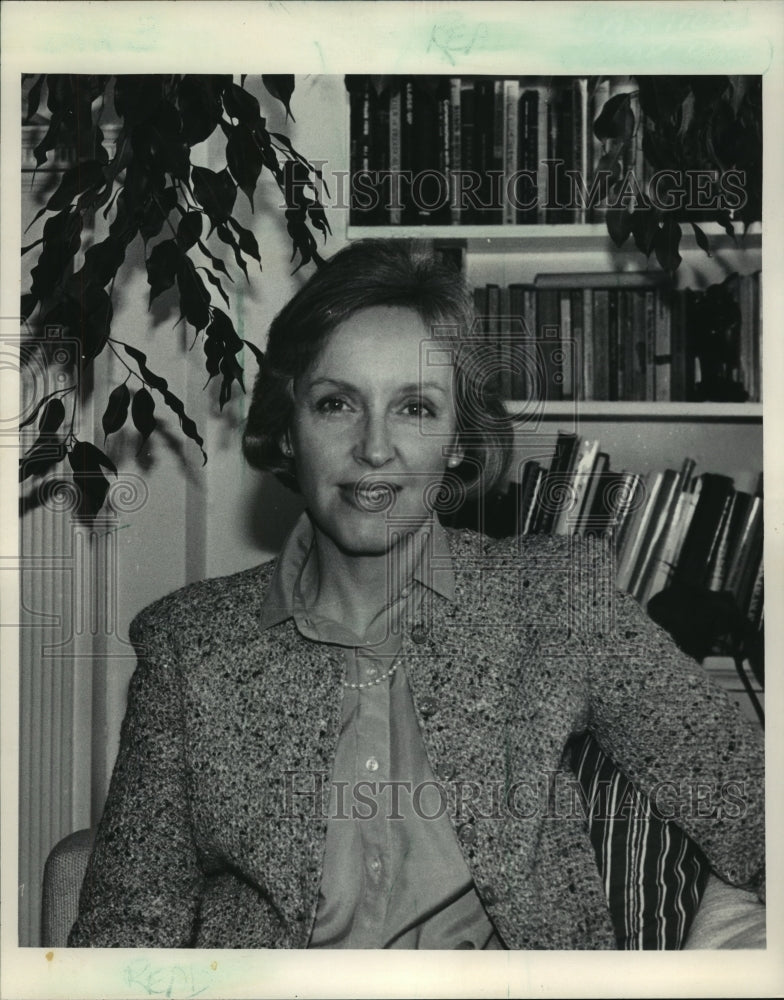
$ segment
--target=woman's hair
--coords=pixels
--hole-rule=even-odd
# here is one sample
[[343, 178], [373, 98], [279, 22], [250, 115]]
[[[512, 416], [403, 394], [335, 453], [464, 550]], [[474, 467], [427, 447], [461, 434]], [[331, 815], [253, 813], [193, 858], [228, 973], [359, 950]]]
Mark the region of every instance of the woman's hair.
[[455, 400], [459, 441], [465, 457], [457, 470], [459, 491], [463, 498], [493, 491], [506, 476], [512, 453], [512, 425], [499, 394], [497, 360], [488, 357], [488, 341], [475, 333], [472, 296], [458, 270], [416, 245], [416, 241], [371, 239], [352, 242], [321, 266], [272, 321], [263, 363], [255, 382], [243, 439], [244, 456], [252, 467], [273, 472], [287, 487], [298, 489], [294, 459], [283, 454], [280, 445], [291, 425], [294, 409], [293, 386], [317, 358], [329, 335], [341, 324], [363, 310], [374, 307], [404, 307], [415, 311], [434, 338], [441, 338], [453, 352], [455, 368]]

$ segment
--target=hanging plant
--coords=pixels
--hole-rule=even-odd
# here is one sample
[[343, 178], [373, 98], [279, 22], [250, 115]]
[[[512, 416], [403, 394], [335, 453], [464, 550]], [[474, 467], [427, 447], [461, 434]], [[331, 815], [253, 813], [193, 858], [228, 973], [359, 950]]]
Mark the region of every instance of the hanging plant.
[[[761, 219], [762, 129], [761, 77], [743, 76], [639, 76], [636, 90], [618, 94], [607, 100], [593, 124], [594, 135], [603, 143], [604, 152], [597, 167], [607, 177], [607, 229], [616, 246], [621, 247], [631, 236], [637, 249], [648, 257], [653, 253], [663, 269], [674, 272], [682, 261], [679, 251], [684, 226], [691, 226], [698, 246], [711, 255], [711, 242], [702, 225], [709, 222], [717, 223], [734, 239], [738, 222], [744, 227]], [[635, 176], [634, 165], [640, 163], [639, 151], [645, 162], [646, 177]]]
[[[325, 240], [330, 228], [319, 197], [323, 176], [293, 145], [285, 133], [269, 131], [257, 98], [231, 76], [187, 75], [97, 76], [50, 74], [27, 79], [29, 86], [25, 123], [35, 120], [45, 93], [49, 125], [33, 152], [39, 168], [56, 148], [71, 150], [76, 158], [27, 230], [44, 218], [42, 235], [21, 251], [37, 253], [29, 288], [21, 297], [21, 316], [28, 332], [20, 355], [25, 366], [46, 348], [45, 331], [54, 327], [79, 342], [80, 356], [71, 367], [71, 383], [43, 395], [21, 426], [38, 422], [38, 437], [20, 461], [20, 481], [34, 481], [60, 467], [80, 494], [79, 516], [90, 521], [103, 506], [116, 466], [96, 443], [77, 438], [74, 429], [85, 372], [103, 351], [112, 351], [127, 368], [127, 378], [109, 391], [102, 417], [104, 441], [131, 420], [143, 443], [156, 431], [155, 407], [161, 403], [176, 415], [182, 433], [200, 449], [204, 463], [208, 459], [196, 424], [161, 374], [152, 370], [142, 349], [112, 336], [113, 290], [132, 242], [142, 240], [150, 304], [170, 289], [177, 298], [181, 318], [202, 340], [207, 381], [220, 377], [219, 403], [222, 410], [237, 385], [244, 391], [241, 355], [246, 345], [261, 364], [259, 348], [238, 336], [230, 314], [227, 284], [233, 282], [225, 254], [250, 282], [249, 267], [263, 263], [255, 235], [238, 221], [234, 210], [240, 191], [254, 210], [254, 193], [266, 170], [284, 198], [283, 213], [296, 267], [321, 263], [315, 232]], [[192, 148], [222, 132], [225, 165], [216, 170], [191, 163]], [[266, 92], [291, 114], [294, 76], [261, 76]], [[107, 117], [115, 123], [116, 142], [111, 156], [104, 132]], [[102, 214], [108, 235], [94, 243], [96, 214]], [[22, 499], [23, 510], [37, 502], [34, 493]], [[75, 258], [83, 250], [81, 267], [74, 271]]]

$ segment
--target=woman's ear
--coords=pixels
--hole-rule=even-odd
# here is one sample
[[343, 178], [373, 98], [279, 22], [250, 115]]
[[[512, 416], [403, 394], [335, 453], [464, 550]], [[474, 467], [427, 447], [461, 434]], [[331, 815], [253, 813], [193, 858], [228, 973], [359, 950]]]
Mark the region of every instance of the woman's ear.
[[283, 455], [288, 458], [293, 457], [294, 451], [287, 431], [280, 439], [279, 446]]
[[449, 452], [447, 462], [447, 466], [450, 468], [454, 468], [461, 464], [465, 456], [465, 452], [464, 449], [457, 440], [456, 440]]

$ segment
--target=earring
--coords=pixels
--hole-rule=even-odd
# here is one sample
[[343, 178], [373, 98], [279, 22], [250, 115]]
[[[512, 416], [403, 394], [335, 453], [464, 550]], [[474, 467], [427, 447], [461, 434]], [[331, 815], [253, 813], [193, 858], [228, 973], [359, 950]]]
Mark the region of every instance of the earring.
[[448, 463], [448, 467], [453, 468], [459, 465], [461, 461], [461, 457], [454, 455], [449, 458]]
[[284, 441], [281, 446], [282, 453], [286, 457], [293, 457], [293, 449], [288, 441]]

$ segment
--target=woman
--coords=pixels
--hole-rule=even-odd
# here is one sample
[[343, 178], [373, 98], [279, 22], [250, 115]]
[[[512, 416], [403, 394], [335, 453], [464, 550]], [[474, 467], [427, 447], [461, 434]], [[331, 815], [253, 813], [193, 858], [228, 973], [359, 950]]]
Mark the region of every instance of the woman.
[[719, 877], [763, 892], [762, 749], [755, 731], [631, 599], [613, 592], [606, 559], [586, 544], [540, 536], [500, 540], [442, 528], [433, 510], [446, 500], [488, 491], [504, 479], [511, 451], [511, 427], [491, 384], [482, 380], [481, 343], [472, 343], [470, 297], [457, 274], [397, 242], [369, 241], [350, 245], [316, 273], [271, 325], [265, 364], [255, 387], [243, 444], [247, 459], [301, 492], [307, 508], [274, 564], [185, 588], [144, 610], [131, 627], [141, 658], [132, 682], [118, 760], [70, 942], [74, 945], [256, 947], [614, 948], [618, 938], [569, 763], [569, 740], [587, 731], [630, 780], [699, 844]]

